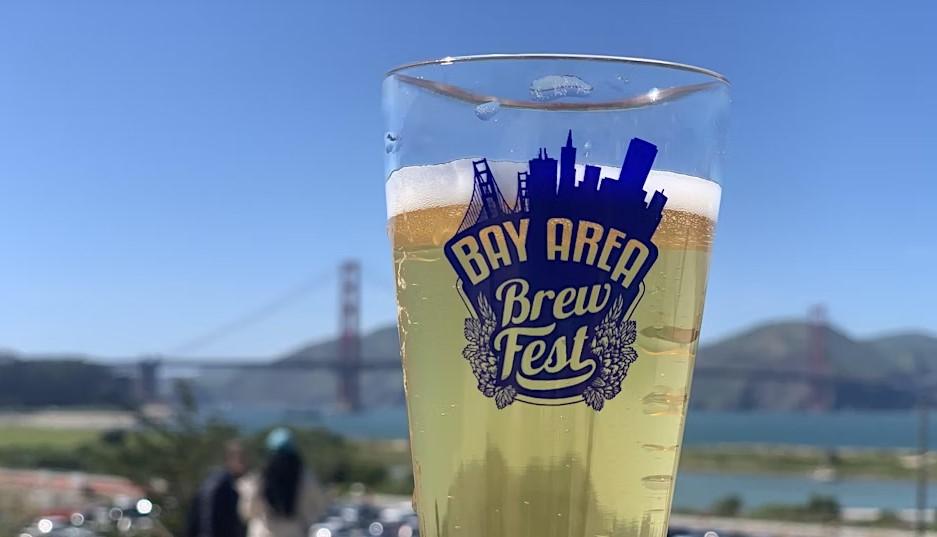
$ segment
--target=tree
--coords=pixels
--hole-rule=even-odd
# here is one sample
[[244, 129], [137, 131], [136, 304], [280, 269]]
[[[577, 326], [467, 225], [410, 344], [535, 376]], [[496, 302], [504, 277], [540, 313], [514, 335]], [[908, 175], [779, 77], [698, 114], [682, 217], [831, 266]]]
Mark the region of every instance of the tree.
[[97, 459], [95, 466], [111, 473], [128, 477], [143, 488], [147, 494], [161, 509], [160, 520], [173, 535], [183, 534], [187, 508], [207, 472], [222, 462], [225, 444], [237, 437], [236, 429], [219, 421], [202, 419], [199, 415], [196, 401], [188, 385], [180, 381], [174, 388], [180, 406], [170, 422], [158, 422], [140, 415], [141, 428], [126, 433], [103, 438], [101, 448], [95, 452]]
[[711, 507], [711, 513], [716, 516], [731, 517], [735, 517], [739, 515], [742, 509], [743, 503], [742, 499], [737, 495], [729, 495], [716, 500]]

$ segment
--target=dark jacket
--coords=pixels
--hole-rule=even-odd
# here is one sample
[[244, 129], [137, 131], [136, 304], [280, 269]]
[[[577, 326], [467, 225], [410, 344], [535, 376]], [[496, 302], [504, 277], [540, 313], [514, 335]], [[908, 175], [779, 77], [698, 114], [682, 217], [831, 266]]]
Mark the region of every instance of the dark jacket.
[[189, 513], [186, 536], [191, 537], [244, 537], [246, 533], [246, 528], [238, 513], [238, 506], [239, 496], [235, 486], [235, 478], [228, 472], [224, 470], [216, 470], [205, 479], [192, 503]]

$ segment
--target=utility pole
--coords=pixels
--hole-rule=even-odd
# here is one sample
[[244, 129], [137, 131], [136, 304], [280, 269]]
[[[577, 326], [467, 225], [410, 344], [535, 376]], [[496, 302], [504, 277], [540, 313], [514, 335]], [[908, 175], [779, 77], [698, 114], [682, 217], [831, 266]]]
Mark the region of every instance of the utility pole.
[[[916, 534], [920, 537], [925, 536], [927, 529], [928, 487], [929, 417], [929, 391], [926, 387], [927, 382], [920, 382], [917, 391], [918, 421], [918, 466], [916, 500], [917, 511], [916, 524]], [[923, 380], [925, 372], [919, 359], [918, 364], [918, 378]]]
[[827, 310], [823, 304], [819, 304], [810, 308], [808, 315], [809, 324], [808, 345], [808, 368], [813, 379], [810, 385], [811, 391], [808, 403], [808, 410], [816, 412], [825, 412], [831, 410], [835, 402], [835, 384], [828, 379], [831, 371], [826, 341], [828, 329]]

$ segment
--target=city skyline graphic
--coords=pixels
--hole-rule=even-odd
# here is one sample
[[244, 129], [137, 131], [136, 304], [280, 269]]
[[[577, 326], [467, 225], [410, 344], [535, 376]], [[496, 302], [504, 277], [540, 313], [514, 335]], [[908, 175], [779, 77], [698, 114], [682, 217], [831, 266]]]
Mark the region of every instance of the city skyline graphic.
[[561, 147], [559, 161], [551, 156], [546, 148], [540, 148], [536, 158], [528, 160], [528, 170], [517, 173], [517, 195], [513, 203], [507, 203], [486, 158], [473, 161], [474, 187], [471, 199], [460, 227], [460, 232], [477, 225], [498, 220], [513, 214], [563, 213], [567, 215], [571, 212], [595, 215], [619, 215], [628, 221], [629, 235], [649, 240], [659, 224], [668, 198], [662, 190], [653, 192], [647, 202], [649, 193], [644, 187], [657, 153], [656, 145], [639, 138], [634, 138], [630, 141], [618, 178], [601, 177], [601, 166], [585, 164], [582, 180], [576, 181], [577, 148], [573, 144], [573, 131], [568, 130], [565, 145]]

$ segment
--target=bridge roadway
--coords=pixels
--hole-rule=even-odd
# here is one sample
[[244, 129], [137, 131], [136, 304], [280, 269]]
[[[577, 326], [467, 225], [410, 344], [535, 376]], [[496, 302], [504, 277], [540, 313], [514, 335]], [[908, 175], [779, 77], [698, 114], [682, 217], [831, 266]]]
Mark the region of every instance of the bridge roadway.
[[[141, 361], [155, 364], [160, 367], [174, 368], [217, 369], [257, 369], [306, 371], [325, 370], [344, 370], [348, 368], [355, 368], [363, 371], [398, 370], [402, 367], [399, 357], [371, 359], [363, 359], [358, 365], [337, 358], [306, 360], [270, 361], [270, 359], [232, 358], [189, 358], [159, 357]], [[858, 376], [846, 376], [789, 369], [757, 369], [741, 367], [709, 366], [695, 367], [694, 376], [733, 378], [742, 377], [748, 378], [755, 377], [760, 381], [771, 382], [809, 381], [824, 384], [842, 383], [884, 388], [909, 389], [906, 385], [899, 386]]]
[[272, 361], [268, 359], [255, 359], [247, 358], [243, 359], [221, 358], [171, 358], [161, 357], [155, 359], [143, 361], [154, 363], [161, 367], [176, 368], [189, 368], [213, 370], [222, 369], [257, 369], [280, 370], [312, 371], [319, 370], [343, 370], [347, 368], [355, 368], [363, 370], [399, 370], [401, 366], [400, 358], [371, 360], [363, 360], [358, 364], [351, 363], [338, 359]]

